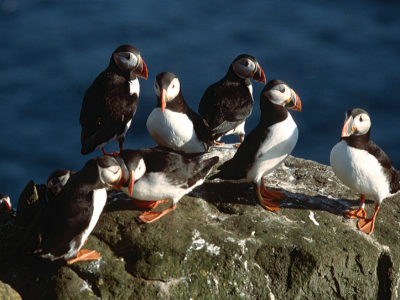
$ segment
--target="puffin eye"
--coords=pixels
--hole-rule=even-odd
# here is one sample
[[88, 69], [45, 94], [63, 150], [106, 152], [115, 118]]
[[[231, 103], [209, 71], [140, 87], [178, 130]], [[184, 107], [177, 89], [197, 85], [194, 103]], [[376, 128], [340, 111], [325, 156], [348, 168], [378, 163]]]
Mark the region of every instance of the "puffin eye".
[[361, 116], [360, 115], [360, 120], [359, 118], [360, 122], [363, 122], [363, 120]]
[[247, 60], [244, 62], [244, 66], [247, 66], [245, 67], [249, 66], [249, 62]]
[[173, 84], [172, 86], [173, 90], [175, 88], [175, 84]]
[[285, 91], [285, 87], [281, 87], [280, 90], [281, 93], [284, 93]]

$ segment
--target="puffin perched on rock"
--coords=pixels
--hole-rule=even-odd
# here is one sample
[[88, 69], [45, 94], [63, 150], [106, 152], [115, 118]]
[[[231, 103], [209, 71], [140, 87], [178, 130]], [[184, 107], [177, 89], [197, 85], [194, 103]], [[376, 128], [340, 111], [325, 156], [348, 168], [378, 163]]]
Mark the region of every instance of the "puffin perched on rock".
[[193, 153], [206, 152], [208, 149], [208, 133], [201, 117], [188, 106], [183, 97], [179, 80], [175, 74], [168, 72], [164, 72], [157, 75], [154, 85], [154, 90], [158, 100], [157, 104], [149, 116], [146, 123], [149, 133], [159, 146], [163, 146], [171, 149], [188, 153]]
[[218, 145], [224, 144], [217, 142], [222, 136], [232, 134], [238, 135], [242, 143], [245, 135], [244, 125], [245, 127], [245, 121], [251, 114], [254, 101], [253, 98], [253, 89], [251, 83], [250, 78], [265, 84], [266, 81], [264, 72], [255, 58], [251, 55], [243, 54], [236, 57], [231, 64], [227, 73], [222, 79], [208, 87], [201, 99], [198, 110], [205, 123], [209, 130], [209, 139]]
[[149, 208], [154, 208], [161, 202], [172, 201], [171, 206], [161, 212], [149, 211], [144, 212], [139, 218], [142, 222], [149, 223], [154, 222], [176, 208], [176, 204], [182, 197], [190, 192], [196, 187], [202, 184], [214, 165], [218, 162], [219, 158], [216, 156], [208, 158], [203, 154], [180, 154], [176, 152], [158, 148], [149, 148], [151, 149], [125, 150], [120, 153], [119, 157], [124, 176], [124, 182], [120, 190], [136, 200], [141, 200], [142, 203], [146, 201]]
[[[344, 215], [345, 217], [358, 219], [357, 228], [367, 234], [373, 233], [375, 219], [381, 203], [386, 198], [392, 195], [400, 190], [399, 175], [397, 171], [393, 166], [392, 162], [385, 152], [370, 139], [371, 125], [370, 115], [365, 110], [358, 108], [354, 108], [346, 112], [346, 118], [342, 129], [340, 141], [332, 148], [330, 156], [330, 163], [335, 174], [343, 183], [353, 190], [361, 194], [361, 205], [359, 209], [347, 211]], [[370, 219], [366, 219], [366, 213], [364, 209], [366, 197], [372, 197], [376, 204], [374, 214]]]
[[287, 109], [301, 111], [301, 101], [297, 94], [286, 84], [282, 81], [278, 80], [271, 80], [266, 85], [262, 91], [260, 98], [261, 117], [257, 126], [248, 135], [244, 140], [233, 157], [219, 167], [220, 172], [210, 177], [210, 179], [220, 178], [225, 179], [240, 179], [245, 178], [249, 181], [255, 184], [258, 198], [261, 205], [265, 208], [272, 211], [278, 211], [280, 207], [279, 201], [286, 196], [282, 193], [266, 189], [263, 182], [263, 176], [271, 172], [275, 169], [285, 160], [295, 147], [298, 137], [298, 131], [297, 126]]
[[43, 213], [38, 238], [38, 245], [35, 251], [43, 257], [52, 260], [65, 259], [69, 265], [78, 261], [99, 259], [101, 257], [99, 253], [93, 250], [80, 250], [91, 232], [94, 228], [102, 211], [107, 199], [107, 194], [106, 189], [113, 186], [118, 188], [122, 178], [123, 177], [121, 167], [114, 157], [108, 156], [103, 156], [89, 160], [81, 170], [69, 178], [66, 184], [53, 200], [48, 203]]
[[[82, 147], [81, 154], [89, 154], [97, 148], [101, 148], [105, 156], [107, 154], [103, 146], [108, 142], [116, 139], [119, 143], [119, 147], [122, 151], [126, 133], [129, 128], [137, 108], [140, 90], [138, 76], [147, 79], [148, 74], [147, 67], [140, 54], [139, 50], [130, 45], [121, 45], [113, 52], [108, 66], [95, 80], [86, 92], [83, 101], [80, 116], [80, 123], [82, 127], [81, 138]], [[117, 152], [112, 154], [117, 156]]]

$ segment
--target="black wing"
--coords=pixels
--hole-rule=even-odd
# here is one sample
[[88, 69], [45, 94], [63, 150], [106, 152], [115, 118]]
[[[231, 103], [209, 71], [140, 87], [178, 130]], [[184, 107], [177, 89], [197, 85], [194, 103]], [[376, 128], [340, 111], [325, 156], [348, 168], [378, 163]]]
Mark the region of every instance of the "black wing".
[[257, 152], [259, 148], [261, 143], [266, 139], [269, 133], [269, 129], [259, 125], [255, 129], [248, 134], [240, 146], [235, 154], [231, 159], [227, 161], [218, 168], [220, 172], [210, 177], [210, 179], [220, 178], [225, 179], [241, 179], [246, 177], [247, 172], [255, 161]]
[[80, 122], [82, 126], [81, 138], [82, 146], [82, 154], [91, 153], [97, 146], [110, 140], [116, 135], [122, 134], [125, 129], [126, 124], [131, 120], [136, 111], [138, 100], [137, 94], [129, 95], [129, 82], [122, 77], [116, 76], [105, 71], [96, 78], [96, 79], [86, 92], [83, 100], [80, 118]]
[[232, 123], [228, 130], [226, 126], [223, 126], [225, 132], [226, 132], [236, 127], [231, 127], [235, 124], [239, 124], [244, 121], [251, 114], [254, 101], [248, 87], [238, 82], [233, 82], [221, 80], [208, 88], [200, 101], [199, 108], [199, 112], [202, 118], [206, 120], [210, 129], [213, 130], [226, 121]]
[[371, 155], [375, 156], [384, 169], [386, 175], [389, 180], [390, 184], [390, 193], [394, 193], [400, 190], [399, 175], [397, 171], [394, 167], [392, 163], [392, 161], [386, 153], [377, 145], [371, 140], [369, 140], [367, 144], [367, 148], [366, 149]]
[[80, 234], [88, 227], [93, 210], [92, 201], [93, 191], [84, 189], [80, 189], [76, 192], [72, 192], [71, 185], [67, 184], [56, 198], [51, 201], [45, 211], [41, 228], [41, 253], [51, 253], [56, 256], [60, 256], [67, 253], [69, 251], [70, 243], [76, 236]]
[[206, 148], [207, 151], [209, 143], [208, 131], [206, 126], [204, 123], [203, 119], [198, 114], [188, 107], [187, 114], [190, 119], [193, 123], [195, 132], [200, 141], [201, 141], [205, 144]]

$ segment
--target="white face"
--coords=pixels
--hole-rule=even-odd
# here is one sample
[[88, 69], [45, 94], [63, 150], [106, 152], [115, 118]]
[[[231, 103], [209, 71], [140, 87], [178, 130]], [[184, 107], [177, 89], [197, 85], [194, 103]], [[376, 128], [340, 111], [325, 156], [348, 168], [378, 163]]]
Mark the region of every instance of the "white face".
[[119, 166], [114, 165], [106, 168], [101, 168], [103, 167], [98, 166], [99, 176], [102, 183], [107, 186], [117, 183], [121, 178], [122, 174], [121, 169]]
[[233, 63], [232, 66], [234, 71], [239, 77], [244, 78], [248, 78], [252, 77], [256, 69], [256, 64], [251, 60], [247, 58], [241, 58]]
[[139, 65], [140, 58], [130, 52], [118, 52], [113, 54], [113, 57], [114, 61], [119, 68], [123, 70], [131, 70]]
[[[174, 78], [168, 86], [166, 90], [166, 94], [167, 100], [171, 100], [175, 98], [179, 93], [180, 89], [180, 83], [178, 79], [179, 78]], [[158, 98], [161, 96], [161, 89], [157, 81], [155, 81], [154, 88], [154, 90]]]
[[138, 164], [135, 170], [134, 169], [135, 181], [140, 179], [145, 173], [146, 171], [146, 167], [145, 163], [143, 159], [140, 159]]
[[356, 115], [353, 120], [351, 125], [355, 130], [354, 135], [362, 135], [366, 133], [367, 133], [371, 126], [371, 123], [370, 118], [367, 114], [363, 113]]
[[286, 84], [278, 84], [269, 90], [265, 91], [264, 94], [272, 103], [283, 106], [289, 102], [290, 102], [292, 91]]

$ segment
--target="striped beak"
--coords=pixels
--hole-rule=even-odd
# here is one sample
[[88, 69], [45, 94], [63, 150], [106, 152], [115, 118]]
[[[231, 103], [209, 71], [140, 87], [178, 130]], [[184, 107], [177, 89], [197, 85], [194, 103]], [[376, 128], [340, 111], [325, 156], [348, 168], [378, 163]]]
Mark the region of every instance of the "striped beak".
[[293, 110], [297, 111], [301, 111], [302, 107], [300, 98], [299, 97], [293, 89], [291, 89], [291, 95], [289, 99], [287, 101], [286, 107]]
[[258, 63], [256, 65], [256, 71], [255, 69], [252, 79], [253, 77], [253, 80], [264, 83], [265, 85], [266, 81], [266, 78], [264, 72]]
[[342, 139], [344, 137], [348, 137], [352, 135], [354, 133], [355, 129], [352, 125], [353, 123], [353, 117], [350, 115], [346, 120], [344, 124], [342, 130], [341, 135]]
[[164, 113], [166, 105], [167, 99], [166, 90], [164, 89], [162, 89], [160, 99], [161, 97], [160, 101], [161, 99], [161, 109], [163, 113]]
[[148, 70], [146, 65], [143, 59], [140, 56], [140, 62], [138, 70], [140, 72], [136, 75], [147, 80], [148, 76]]

